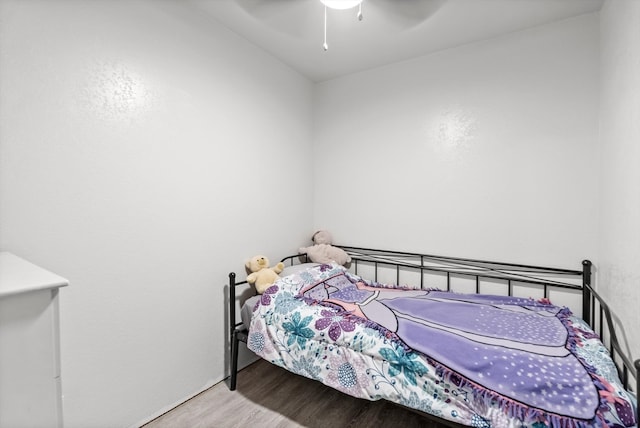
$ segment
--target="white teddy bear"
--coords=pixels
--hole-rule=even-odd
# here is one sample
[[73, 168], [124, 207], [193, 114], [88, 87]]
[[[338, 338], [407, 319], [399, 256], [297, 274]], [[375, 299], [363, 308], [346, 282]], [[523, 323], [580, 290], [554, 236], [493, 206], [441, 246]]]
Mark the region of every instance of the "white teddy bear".
[[298, 250], [300, 254], [306, 254], [312, 262], [319, 263], [336, 263], [340, 265], [345, 265], [351, 262], [351, 258], [345, 251], [340, 248], [332, 246], [332, 238], [330, 233], [325, 230], [320, 230], [315, 233], [312, 238], [314, 245], [309, 247], [302, 247]]

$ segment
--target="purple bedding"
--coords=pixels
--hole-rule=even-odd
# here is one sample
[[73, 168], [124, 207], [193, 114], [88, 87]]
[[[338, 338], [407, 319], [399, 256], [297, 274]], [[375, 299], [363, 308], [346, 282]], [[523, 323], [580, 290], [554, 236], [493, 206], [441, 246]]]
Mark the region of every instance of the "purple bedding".
[[[429, 412], [460, 423], [484, 426], [606, 426], [634, 426], [633, 401], [611, 380], [609, 361], [592, 358], [585, 354], [585, 346], [592, 347], [595, 335], [566, 309], [529, 299], [499, 296], [458, 294], [436, 290], [410, 290], [391, 287], [366, 281], [337, 266], [323, 266], [282, 280], [275, 284], [256, 307], [250, 334], [260, 333], [264, 340], [272, 339], [272, 345], [263, 357], [288, 368], [294, 365], [295, 358], [310, 358], [304, 348], [315, 340], [328, 346], [350, 346], [365, 335], [377, 334], [381, 343], [371, 347], [376, 352], [360, 352], [354, 360], [366, 362], [371, 380], [356, 372], [350, 382], [370, 385], [376, 376], [399, 377], [410, 392], [390, 393], [390, 397], [363, 389], [361, 394], [356, 387], [350, 394], [370, 399], [385, 398], [407, 405], [420, 398], [419, 391], [432, 391], [428, 374], [431, 369], [450, 384], [449, 395], [455, 393], [455, 399], [442, 396], [444, 412]], [[274, 313], [281, 311], [274, 303], [285, 300], [283, 293], [291, 293], [302, 305], [290, 304], [287, 320], [278, 327]], [[301, 330], [300, 324], [311, 316], [300, 318], [315, 308], [317, 316], [308, 320], [316, 329]], [[320, 371], [313, 377], [330, 384], [333, 379], [330, 370], [324, 377]], [[607, 369], [607, 376], [595, 365], [596, 361]], [[253, 345], [249, 346], [260, 355], [265, 350]], [[607, 352], [602, 346], [595, 346], [598, 353]], [[438, 402], [428, 399], [430, 410]], [[424, 402], [412, 406], [423, 410]], [[396, 347], [386, 347], [390, 342]]]

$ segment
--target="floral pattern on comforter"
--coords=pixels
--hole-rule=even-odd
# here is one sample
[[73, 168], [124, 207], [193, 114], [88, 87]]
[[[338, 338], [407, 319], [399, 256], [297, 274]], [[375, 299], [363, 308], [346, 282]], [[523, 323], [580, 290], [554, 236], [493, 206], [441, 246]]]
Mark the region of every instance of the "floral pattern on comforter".
[[592, 376], [600, 399], [596, 417], [590, 421], [578, 420], [574, 423], [538, 409], [527, 410], [504, 397], [482, 388], [475, 382], [441, 364], [430, 356], [413, 350], [391, 331], [382, 326], [335, 305], [303, 296], [300, 293], [337, 276], [343, 276], [352, 282], [387, 290], [391, 287], [366, 281], [350, 273], [340, 266], [322, 265], [281, 278], [262, 295], [254, 310], [248, 338], [248, 348], [265, 359], [290, 371], [318, 381], [355, 397], [373, 400], [384, 399], [462, 424], [477, 427], [525, 427], [540, 428], [562, 423], [568, 426], [589, 426], [594, 425], [635, 426], [632, 398], [622, 387], [617, 377], [616, 369], [600, 341], [584, 322], [574, 317], [567, 317], [566, 324], [570, 332], [573, 354], [594, 372]]

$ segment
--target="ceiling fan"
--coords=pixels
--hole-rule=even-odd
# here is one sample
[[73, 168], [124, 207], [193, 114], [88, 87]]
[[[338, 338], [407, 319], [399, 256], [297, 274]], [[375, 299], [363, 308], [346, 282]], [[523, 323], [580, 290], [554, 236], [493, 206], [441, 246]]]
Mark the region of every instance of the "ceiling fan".
[[324, 11], [324, 37], [323, 48], [326, 52], [328, 50], [327, 35], [327, 8], [341, 10], [351, 9], [357, 7], [358, 7], [357, 17], [359, 21], [363, 21], [362, 6], [363, 0], [319, 0], [325, 6]]
[[279, 31], [288, 33], [294, 36], [300, 36], [310, 25], [314, 25], [323, 17], [318, 15], [319, 8], [324, 7], [324, 50], [328, 50], [327, 37], [327, 10], [336, 10], [346, 13], [354, 12], [354, 20], [361, 21], [372, 14], [383, 18], [388, 22], [403, 29], [408, 29], [419, 25], [435, 12], [447, 0], [236, 0], [240, 7], [255, 18], [267, 24], [272, 23], [273, 27]]

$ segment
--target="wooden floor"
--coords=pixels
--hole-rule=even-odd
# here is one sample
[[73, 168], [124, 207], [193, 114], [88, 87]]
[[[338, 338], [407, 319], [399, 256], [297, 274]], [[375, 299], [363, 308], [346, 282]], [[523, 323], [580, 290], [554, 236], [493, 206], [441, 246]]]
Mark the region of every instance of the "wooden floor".
[[322, 428], [327, 427], [337, 428], [376, 427], [380, 426], [409, 428], [418, 427], [439, 428], [443, 427], [418, 414], [384, 401], [370, 401], [357, 399], [332, 389], [318, 382], [288, 372], [262, 359], [239, 372], [236, 392], [228, 390], [228, 381], [219, 383], [169, 412], [145, 425], [144, 428], [265, 427], [291, 428], [296, 427]]

